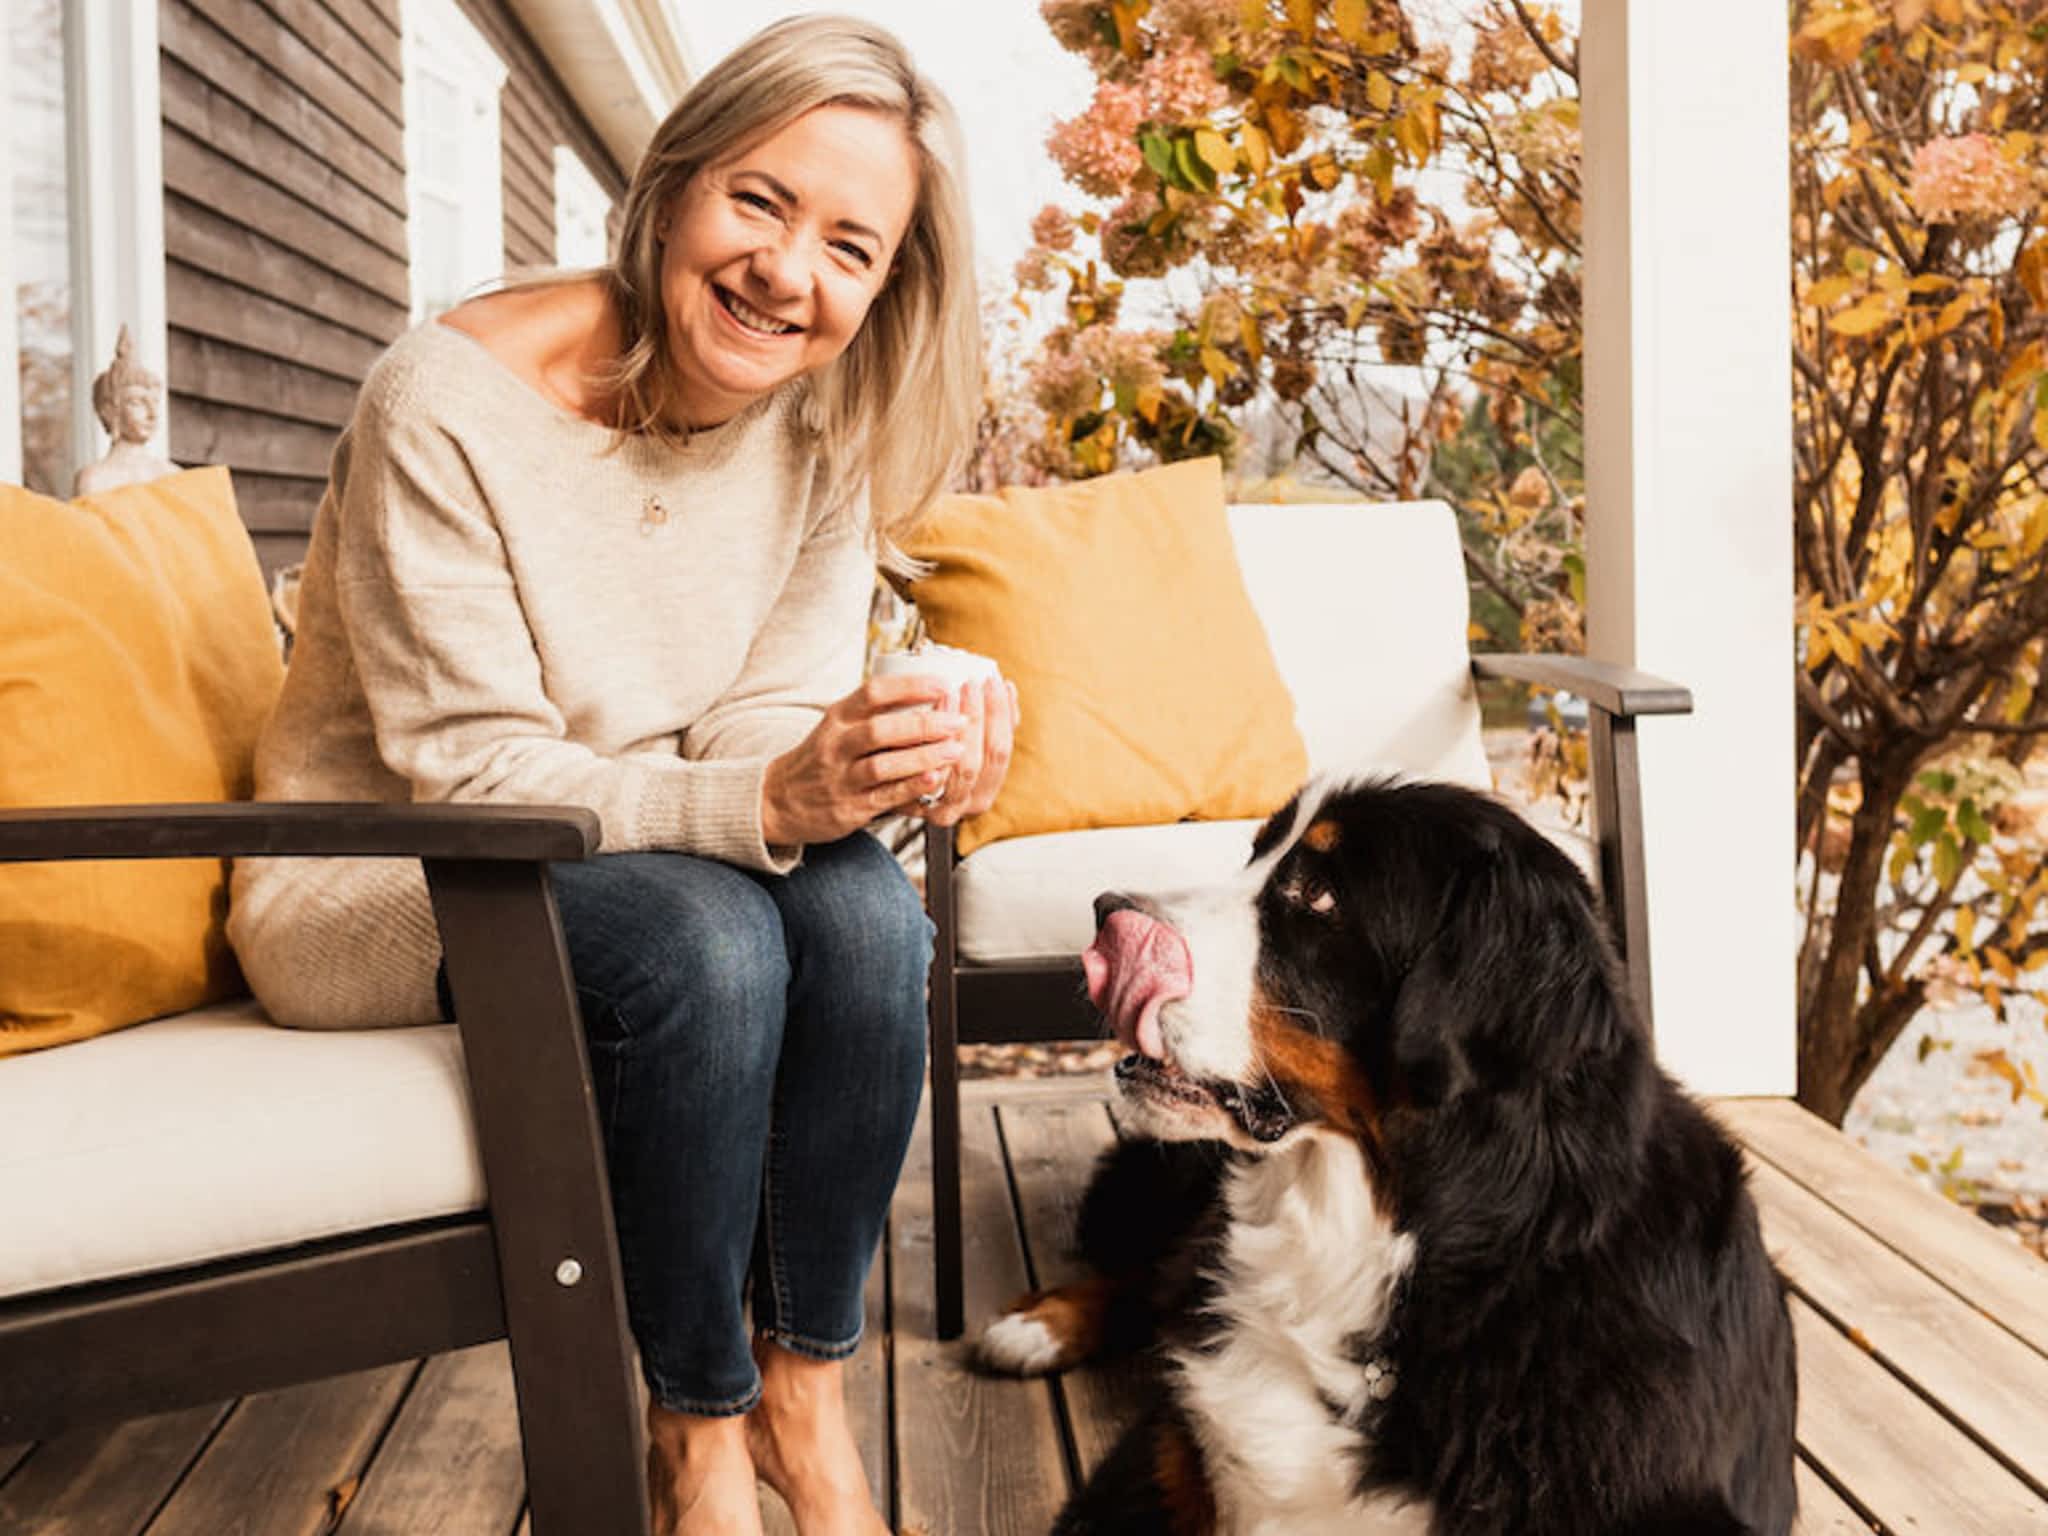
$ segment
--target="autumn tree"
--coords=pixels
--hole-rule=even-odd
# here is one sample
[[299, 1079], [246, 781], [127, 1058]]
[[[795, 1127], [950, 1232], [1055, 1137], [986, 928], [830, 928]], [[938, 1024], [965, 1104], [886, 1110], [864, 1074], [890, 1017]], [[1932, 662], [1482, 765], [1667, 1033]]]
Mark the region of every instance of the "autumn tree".
[[[2043, 835], [2014, 798], [2048, 721], [2040, 680], [2048, 605], [2048, 243], [2040, 232], [2048, 109], [2048, 16], [2038, 4], [1903, 0], [1888, 6], [1808, 0], [1794, 7], [1795, 538], [1801, 618], [1798, 699], [1800, 848], [1810, 851], [1801, 969], [1800, 1097], [1835, 1119], [1941, 977], [1975, 987], [1999, 1010], [2022, 988], [2041, 998]], [[2017, 1093], [2040, 1090], [1999, 1058]]]
[[[1496, 643], [1579, 649], [1583, 510], [1578, 99], [1575, 43], [1558, 11], [1530, 0], [1489, 0], [1468, 8], [1469, 31], [1443, 36], [1396, 0], [1046, 0], [1048, 26], [1096, 72], [1095, 98], [1047, 146], [1082, 199], [1042, 212], [1019, 275], [1020, 305], [1051, 305], [1057, 321], [1033, 365], [1040, 469], [1085, 476], [1137, 459], [1232, 451], [1252, 412], [1280, 413], [1306, 467], [1367, 497], [1444, 496], [1459, 509], [1476, 601]], [[1796, 0], [1793, 21], [1797, 477], [1799, 772], [1801, 1099], [1835, 1120], [1936, 981], [1973, 986], [2001, 1010], [2040, 960], [2043, 828], [2028, 823], [2015, 797], [2048, 708], [2035, 692], [2048, 616], [2044, 245], [2038, 236], [2048, 24], [2040, 6], [1975, 0]]]

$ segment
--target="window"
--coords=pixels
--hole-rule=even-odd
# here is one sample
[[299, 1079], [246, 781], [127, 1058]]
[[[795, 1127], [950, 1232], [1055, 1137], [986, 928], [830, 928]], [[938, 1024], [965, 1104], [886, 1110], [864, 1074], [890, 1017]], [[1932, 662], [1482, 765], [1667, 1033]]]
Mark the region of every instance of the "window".
[[62, 0], [10, 0], [0, 38], [0, 478], [54, 495], [69, 495], [74, 452], [72, 437], [72, 333]]
[[405, 121], [412, 318], [416, 323], [453, 307], [474, 289], [501, 276], [505, 268], [499, 98], [507, 68], [453, 0], [405, 0]]
[[557, 145], [554, 150], [556, 262], [561, 267], [582, 268], [602, 266], [608, 258], [607, 222], [611, 211], [611, 200], [579, 155], [565, 145]]

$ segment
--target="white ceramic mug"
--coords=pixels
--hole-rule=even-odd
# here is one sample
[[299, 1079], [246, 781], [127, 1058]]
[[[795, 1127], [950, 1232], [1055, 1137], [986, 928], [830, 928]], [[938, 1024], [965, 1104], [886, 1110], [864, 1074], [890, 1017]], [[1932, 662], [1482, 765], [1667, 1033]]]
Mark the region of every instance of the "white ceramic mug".
[[[946, 689], [948, 707], [962, 709], [964, 690], [971, 684], [1000, 678], [1000, 669], [994, 659], [966, 650], [928, 642], [913, 650], [890, 652], [875, 657], [871, 671], [877, 676], [904, 675], [934, 678]], [[941, 790], [919, 797], [919, 803], [928, 807], [936, 805], [945, 797], [946, 789], [942, 786]]]

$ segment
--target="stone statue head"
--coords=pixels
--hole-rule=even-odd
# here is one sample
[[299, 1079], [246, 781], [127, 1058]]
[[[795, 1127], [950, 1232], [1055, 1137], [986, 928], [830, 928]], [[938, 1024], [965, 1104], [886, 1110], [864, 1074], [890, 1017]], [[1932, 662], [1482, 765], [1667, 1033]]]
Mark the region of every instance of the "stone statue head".
[[94, 381], [92, 396], [97, 417], [114, 442], [147, 443], [156, 431], [163, 385], [160, 377], [132, 356], [132, 341], [125, 323], [119, 330], [113, 362]]

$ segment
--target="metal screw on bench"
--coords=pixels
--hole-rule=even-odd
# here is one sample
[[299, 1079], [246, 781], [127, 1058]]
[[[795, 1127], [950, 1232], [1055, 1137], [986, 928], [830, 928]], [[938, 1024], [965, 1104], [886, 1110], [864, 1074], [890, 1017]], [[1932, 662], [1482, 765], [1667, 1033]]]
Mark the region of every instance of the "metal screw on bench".
[[564, 1287], [572, 1287], [578, 1284], [583, 1276], [583, 1268], [579, 1261], [572, 1257], [563, 1259], [557, 1267], [554, 1275], [558, 1284]]

